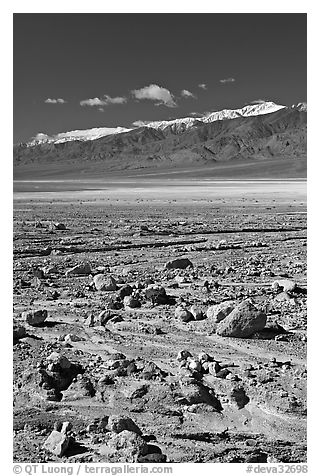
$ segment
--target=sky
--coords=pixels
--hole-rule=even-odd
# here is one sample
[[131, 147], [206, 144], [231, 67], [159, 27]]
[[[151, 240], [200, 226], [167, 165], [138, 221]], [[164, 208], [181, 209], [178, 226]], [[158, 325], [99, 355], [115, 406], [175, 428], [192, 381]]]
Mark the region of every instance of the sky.
[[238, 108], [250, 103], [263, 100], [273, 101], [279, 104], [290, 105], [307, 100], [307, 15], [299, 13], [227, 14], [208, 13], [202, 14], [88, 14], [30, 14], [15, 13], [13, 17], [13, 143], [26, 141], [40, 133], [51, 135], [61, 132], [98, 127], [132, 127], [148, 121], [163, 120], [202, 114], [226, 108]]

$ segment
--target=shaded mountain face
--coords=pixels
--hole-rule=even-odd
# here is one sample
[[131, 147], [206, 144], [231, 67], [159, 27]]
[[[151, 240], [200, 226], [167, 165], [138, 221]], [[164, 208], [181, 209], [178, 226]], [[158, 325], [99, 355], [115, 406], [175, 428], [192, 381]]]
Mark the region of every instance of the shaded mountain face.
[[230, 119], [217, 120], [206, 122], [193, 118], [186, 127], [180, 119], [165, 127], [153, 128], [151, 124], [138, 128], [104, 136], [94, 140], [73, 140], [65, 142], [54, 142], [46, 141], [35, 145], [21, 144], [14, 146], [14, 169], [17, 170], [21, 167], [35, 167], [55, 164], [57, 168], [68, 164], [76, 169], [85, 165], [92, 167], [99, 164], [106, 171], [130, 169], [189, 166], [189, 167], [205, 165], [232, 160], [278, 158], [293, 159], [306, 158], [307, 128], [307, 113], [304, 104], [289, 108], [280, 107], [273, 113], [241, 116]]

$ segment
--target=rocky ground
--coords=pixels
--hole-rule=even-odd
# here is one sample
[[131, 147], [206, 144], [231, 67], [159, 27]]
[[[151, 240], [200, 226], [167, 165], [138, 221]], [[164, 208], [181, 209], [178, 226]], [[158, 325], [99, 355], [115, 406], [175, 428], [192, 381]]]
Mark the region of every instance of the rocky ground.
[[270, 203], [239, 203], [221, 202], [218, 207], [205, 200], [195, 204], [89, 203], [82, 201], [16, 202], [14, 216], [14, 460], [21, 462], [125, 462], [306, 462], [306, 328], [307, 324], [306, 247], [306, 203], [276, 204], [270, 198]]

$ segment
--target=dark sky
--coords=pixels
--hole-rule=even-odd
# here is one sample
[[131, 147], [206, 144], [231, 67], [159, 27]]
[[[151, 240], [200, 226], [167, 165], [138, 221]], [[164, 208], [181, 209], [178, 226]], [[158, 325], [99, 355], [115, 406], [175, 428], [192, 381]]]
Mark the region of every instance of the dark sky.
[[[201, 113], [226, 108], [236, 108], [260, 99], [269, 100], [286, 105], [306, 101], [306, 63], [307, 49], [306, 14], [212, 14], [14, 14], [14, 143], [24, 141], [40, 132], [50, 134], [76, 129], [123, 126], [130, 127], [133, 121], [166, 119], [186, 116], [193, 112]], [[145, 88], [152, 83], [171, 92], [157, 100], [154, 96], [163, 91], [157, 88], [147, 88], [144, 93], [149, 93], [150, 99], [142, 99], [138, 92], [135, 98], [131, 91]], [[106, 95], [110, 97], [109, 103], [102, 106], [81, 106], [80, 101], [97, 98], [104, 103], [108, 102]], [[66, 103], [44, 103], [48, 99], [57, 100], [62, 98]], [[196, 98], [182, 96], [182, 89], [191, 92]], [[200, 88], [198, 84], [206, 84], [206, 89]]]

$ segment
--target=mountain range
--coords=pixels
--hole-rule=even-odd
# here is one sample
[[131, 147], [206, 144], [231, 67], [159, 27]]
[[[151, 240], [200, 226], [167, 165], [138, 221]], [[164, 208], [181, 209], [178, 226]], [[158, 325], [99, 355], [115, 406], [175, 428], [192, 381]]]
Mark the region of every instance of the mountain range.
[[135, 127], [98, 128], [66, 132], [51, 136], [42, 133], [38, 134], [28, 142], [14, 145], [14, 177], [19, 179], [56, 174], [64, 174], [67, 169], [75, 174], [95, 172], [108, 174], [116, 171], [157, 170], [180, 168], [211, 167], [213, 171], [218, 163], [233, 164], [249, 160], [251, 164], [268, 160], [275, 165], [275, 176], [280, 166], [285, 175], [292, 176], [292, 171], [296, 169], [298, 176], [306, 176], [307, 122], [307, 107], [304, 102], [289, 107], [269, 102], [260, 102], [237, 109], [226, 109], [209, 113], [198, 117], [189, 117], [165, 121], [137, 122]]

